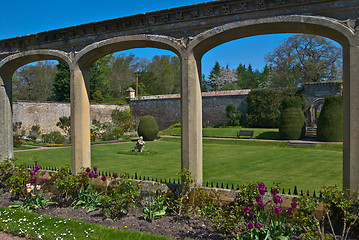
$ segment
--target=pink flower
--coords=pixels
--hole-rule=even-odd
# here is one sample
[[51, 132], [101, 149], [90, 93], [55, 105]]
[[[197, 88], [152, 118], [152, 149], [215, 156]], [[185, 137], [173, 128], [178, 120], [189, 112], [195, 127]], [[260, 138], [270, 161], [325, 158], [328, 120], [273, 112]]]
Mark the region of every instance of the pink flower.
[[27, 185], [26, 183], [26, 188], [30, 188], [31, 184], [29, 182]]
[[296, 208], [297, 207], [297, 203], [295, 202], [291, 202], [291, 206], [292, 208]]
[[276, 207], [275, 206], [274, 211], [276, 214], [280, 214], [282, 210], [280, 207]]
[[93, 169], [96, 173], [97, 171], [97, 167], [95, 166], [94, 165]]
[[79, 183], [77, 187], [79, 190], [82, 186], [82, 183]]
[[27, 193], [30, 193], [32, 190], [29, 188], [27, 188]]
[[250, 212], [250, 208], [247, 206], [246, 205], [243, 209], [244, 212], [249, 213]]
[[32, 192], [31, 195], [32, 197], [36, 197], [35, 196]]
[[254, 228], [254, 224], [252, 223], [248, 223], [248, 226], [247, 224], [248, 229], [253, 229]]
[[30, 180], [31, 183], [36, 184], [37, 178], [35, 177], [31, 177]]
[[264, 203], [262, 202], [258, 202], [258, 207], [260, 207], [260, 208], [264, 206]]
[[273, 197], [273, 200], [276, 204], [281, 203], [283, 203], [283, 200], [280, 196], [276, 195]]
[[272, 189], [272, 191], [271, 191], [273, 195], [277, 195], [278, 194], [278, 190], [276, 189]]
[[286, 213], [288, 213], [290, 215], [294, 214], [293, 213], [293, 209], [292, 208], [288, 208], [286, 211]]
[[31, 176], [35, 175], [36, 172], [33, 168], [30, 172]]
[[256, 215], [252, 212], [250, 212], [249, 215], [250, 218], [252, 218]]
[[102, 181], [106, 181], [106, 176], [104, 174], [101, 178]]
[[42, 183], [45, 183], [49, 180], [45, 178], [43, 180], [42, 178]]
[[96, 173], [94, 173], [94, 178], [97, 178], [98, 176], [98, 174]]
[[258, 229], [260, 229], [262, 225], [260, 222], [256, 222], [258, 223], [255, 223], [255, 227]]
[[113, 178], [117, 178], [118, 176], [118, 174], [117, 173], [113, 173]]
[[264, 188], [260, 188], [259, 191], [260, 194], [263, 195], [265, 194], [267, 190]]
[[85, 174], [84, 172], [82, 175], [82, 178], [86, 178], [87, 176], [86, 172]]
[[32, 185], [30, 185], [30, 190], [34, 190], [34, 186]]
[[93, 178], [94, 177], [94, 173], [92, 172], [91, 172], [87, 175], [89, 175], [89, 178]]
[[36, 165], [35, 167], [36, 171], [40, 170], [41, 168], [41, 166], [40, 165]]
[[87, 174], [88, 173], [92, 170], [88, 167], [86, 169]]
[[39, 191], [41, 188], [41, 186], [40, 185], [36, 185], [36, 189]]
[[258, 202], [262, 201], [262, 197], [260, 196], [256, 196], [255, 198], [257, 202]]
[[259, 190], [260, 189], [266, 188], [265, 187], [264, 183], [259, 183], [258, 186]]

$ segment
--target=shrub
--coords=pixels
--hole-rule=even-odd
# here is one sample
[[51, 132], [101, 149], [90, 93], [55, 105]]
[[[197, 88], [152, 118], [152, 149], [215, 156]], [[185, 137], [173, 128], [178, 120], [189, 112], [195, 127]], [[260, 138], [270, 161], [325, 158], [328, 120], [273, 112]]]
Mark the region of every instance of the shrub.
[[302, 100], [298, 97], [288, 97], [283, 100], [282, 105], [282, 110], [279, 125], [279, 130], [280, 138], [283, 139], [292, 140], [299, 139], [303, 137], [305, 133], [305, 118], [302, 109]]
[[112, 111], [111, 116], [112, 120], [114, 124], [120, 127], [126, 132], [133, 128], [135, 126], [134, 119], [132, 112], [130, 109], [120, 110], [116, 108]]
[[42, 136], [44, 144], [45, 143], [49, 143], [64, 144], [66, 142], [66, 138], [58, 131], [53, 131], [48, 134], [43, 134]]
[[56, 123], [56, 126], [60, 128], [61, 128], [68, 136], [70, 132], [71, 122], [71, 116], [67, 117], [64, 116], [59, 118], [59, 122]]
[[241, 122], [242, 115], [241, 111], [236, 108], [235, 104], [231, 103], [228, 103], [226, 107], [226, 114], [229, 120], [230, 125], [233, 126], [240, 126]]
[[159, 130], [158, 127], [156, 120], [153, 116], [148, 115], [143, 117], [142, 117], [139, 123], [138, 130], [138, 134], [139, 136], [143, 136], [143, 139], [146, 141], [153, 141], [157, 136]]
[[271, 128], [279, 126], [280, 112], [281, 114], [280, 107], [281, 103], [285, 97], [296, 96], [300, 97], [303, 101], [304, 105], [304, 93], [302, 88], [290, 88], [282, 90], [264, 89], [252, 90], [249, 94], [247, 98], [247, 105], [246, 124], [251, 127], [267, 127]]
[[318, 120], [317, 135], [318, 140], [323, 141], [343, 141], [343, 129], [342, 131], [343, 123], [343, 100], [342, 96], [333, 96], [329, 97], [326, 97], [325, 101], [323, 106]]

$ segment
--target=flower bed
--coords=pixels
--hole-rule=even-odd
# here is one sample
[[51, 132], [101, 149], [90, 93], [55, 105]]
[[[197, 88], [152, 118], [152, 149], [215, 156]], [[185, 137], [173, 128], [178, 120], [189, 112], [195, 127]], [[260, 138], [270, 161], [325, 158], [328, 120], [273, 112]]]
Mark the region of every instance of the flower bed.
[[173, 184], [169, 187], [165, 185], [148, 181], [137, 181], [129, 179], [127, 174], [120, 174], [115, 173], [110, 177], [99, 174], [97, 167], [87, 168], [77, 175], [70, 175], [68, 166], [56, 172], [41, 171], [41, 166], [37, 165], [32, 169], [28, 169], [24, 165], [20, 165], [15, 168], [12, 161], [6, 160], [0, 164], [0, 173], [1, 187], [4, 192], [1, 199], [0, 206], [16, 208], [27, 211], [35, 211], [41, 214], [71, 218], [93, 223], [101, 223], [108, 227], [113, 227], [138, 231], [147, 231], [154, 234], [169, 236], [175, 238], [222, 239], [323, 239], [333, 234], [340, 235], [340, 239], [347, 239], [351, 234], [355, 237], [357, 227], [356, 223], [358, 218], [358, 203], [356, 198], [349, 197], [348, 192], [339, 190], [335, 187], [324, 188], [322, 194], [324, 199], [317, 199], [279, 194], [280, 187], [277, 183], [271, 188], [266, 187], [263, 183], [253, 183], [241, 186], [237, 191], [225, 190], [226, 194], [222, 194], [218, 189], [200, 188], [192, 188], [193, 180], [189, 171], [179, 172], [179, 177], [182, 181], [182, 185]]

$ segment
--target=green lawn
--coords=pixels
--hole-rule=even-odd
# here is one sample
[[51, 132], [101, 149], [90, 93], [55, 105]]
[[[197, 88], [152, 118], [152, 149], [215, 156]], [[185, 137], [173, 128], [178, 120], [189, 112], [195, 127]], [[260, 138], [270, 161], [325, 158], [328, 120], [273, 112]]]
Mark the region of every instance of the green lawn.
[[[319, 190], [321, 186], [336, 184], [342, 186], [342, 144], [321, 143], [316, 147], [288, 147], [286, 142], [279, 142], [244, 140], [223, 140], [205, 139], [203, 146], [203, 166], [204, 182], [218, 182], [226, 184], [242, 184], [254, 181], [262, 181], [269, 186], [274, 182], [281, 182], [283, 187], [292, 189], [295, 185], [300, 189], [307, 190]], [[145, 154], [134, 154], [129, 151], [134, 147], [135, 142], [92, 146], [92, 166], [98, 166], [100, 171], [120, 172], [128, 172], [131, 176], [136, 172], [142, 176], [158, 178], [175, 178], [177, 173], [180, 169], [181, 153], [180, 139], [163, 138], [155, 142], [146, 142], [145, 149]], [[62, 166], [66, 164], [70, 164], [71, 154], [70, 148], [55, 149], [20, 152], [15, 152], [15, 157], [30, 163], [33, 155], [38, 156], [40, 165], [47, 166]]]
[[[237, 138], [237, 132], [240, 130], [253, 130], [254, 132], [253, 138], [260, 139], [279, 139], [279, 130], [275, 128], [266, 129], [264, 128], [251, 128], [233, 127], [217, 128], [210, 127], [206, 128], [203, 128], [203, 137], [209, 137], [230, 138]], [[163, 131], [159, 134], [166, 135], [181, 136], [181, 128], [174, 128], [172, 129], [168, 129], [164, 131]], [[240, 137], [243, 138], [250, 138], [248, 137]]]

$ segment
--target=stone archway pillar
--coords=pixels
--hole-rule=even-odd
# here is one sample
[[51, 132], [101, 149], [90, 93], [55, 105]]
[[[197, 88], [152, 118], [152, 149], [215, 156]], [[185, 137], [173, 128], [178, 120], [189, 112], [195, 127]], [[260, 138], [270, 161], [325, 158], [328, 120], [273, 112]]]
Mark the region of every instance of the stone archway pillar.
[[181, 89], [181, 115], [182, 119], [181, 126], [181, 166], [182, 170], [187, 169], [191, 172], [197, 186], [202, 185], [203, 178], [202, 161], [202, 101], [198, 66], [197, 61], [192, 53], [181, 59], [182, 82]]
[[359, 118], [359, 104], [358, 106], [359, 98], [359, 46], [343, 46], [343, 99], [344, 97], [343, 106], [343, 188], [349, 188], [353, 191], [359, 193]]
[[13, 158], [13, 137], [12, 114], [12, 75], [8, 75], [0, 73], [0, 161], [1, 161], [7, 158]]
[[89, 69], [83, 68], [76, 64], [72, 65], [74, 66], [70, 66], [70, 81], [71, 127], [71, 135], [72, 157], [72, 174], [78, 174], [81, 170], [81, 168], [91, 167], [91, 156], [90, 133], [90, 114], [89, 91]]

